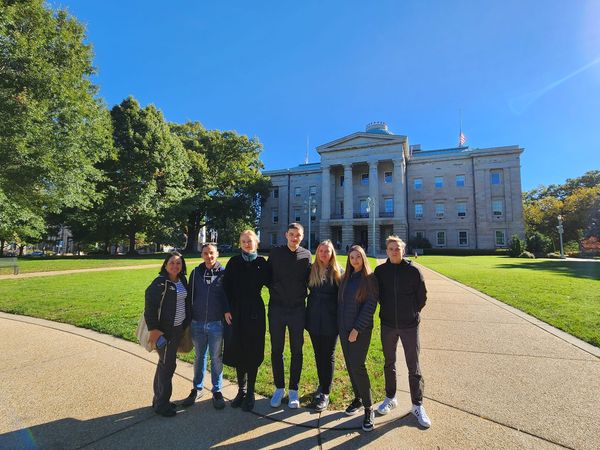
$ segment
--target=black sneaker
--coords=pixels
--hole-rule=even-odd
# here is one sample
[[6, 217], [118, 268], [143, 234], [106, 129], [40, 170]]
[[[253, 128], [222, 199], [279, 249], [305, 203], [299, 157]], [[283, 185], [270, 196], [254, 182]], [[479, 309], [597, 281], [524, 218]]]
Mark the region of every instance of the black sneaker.
[[[198, 391], [197, 389], [192, 389], [190, 392], [189, 396], [184, 399], [181, 403], [182, 407], [187, 407], [191, 406], [195, 403], [196, 399], [200, 397], [202, 394], [202, 390]], [[197, 393], [200, 392], [200, 395]]]
[[317, 395], [315, 409], [317, 412], [321, 412], [326, 410], [329, 404], [329, 395], [320, 393], [322, 394]]
[[221, 392], [214, 392], [213, 394], [213, 398], [212, 400], [214, 408], [218, 410], [223, 409], [225, 406], [225, 402], [223, 396]]
[[357, 398], [355, 398], [345, 411], [345, 415], [351, 416], [357, 413], [362, 407], [362, 403], [361, 399]]
[[250, 393], [247, 393], [242, 402], [241, 407], [242, 411], [248, 412], [253, 410], [255, 405], [255, 400], [254, 393], [248, 392]]
[[241, 407], [243, 401], [246, 395], [246, 392], [242, 390], [238, 390], [238, 392], [236, 396], [231, 402], [231, 407], [233, 408], [237, 408]]
[[370, 408], [365, 408], [364, 415], [364, 417], [362, 427], [363, 431], [368, 432], [372, 431], [374, 428], [374, 413], [372, 409]]

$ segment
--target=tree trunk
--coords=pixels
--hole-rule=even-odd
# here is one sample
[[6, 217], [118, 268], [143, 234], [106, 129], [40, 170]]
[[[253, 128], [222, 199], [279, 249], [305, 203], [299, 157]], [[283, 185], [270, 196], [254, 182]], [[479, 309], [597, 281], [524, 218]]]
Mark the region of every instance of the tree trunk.
[[186, 245], [183, 252], [187, 254], [192, 253], [196, 253], [198, 250], [198, 235], [200, 228], [200, 212], [193, 212], [190, 216], [188, 220], [187, 227], [187, 240]]
[[19, 245], [19, 256], [22, 257], [23, 255], [23, 253], [25, 245]]
[[135, 231], [131, 231], [129, 235], [129, 249], [127, 254], [130, 255], [136, 255], [137, 253], [135, 249], [135, 245], [136, 241], [135, 236]]
[[5, 239], [0, 239], [0, 257], [3, 256], [4, 256], [4, 251]]

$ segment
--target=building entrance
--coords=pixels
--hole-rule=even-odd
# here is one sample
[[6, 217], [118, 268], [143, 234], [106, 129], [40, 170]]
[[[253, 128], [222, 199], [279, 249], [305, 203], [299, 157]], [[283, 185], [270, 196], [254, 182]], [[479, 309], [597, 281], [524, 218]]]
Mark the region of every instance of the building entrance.
[[367, 252], [369, 239], [368, 238], [368, 227], [366, 226], [355, 226], [354, 229], [354, 244], [358, 244]]

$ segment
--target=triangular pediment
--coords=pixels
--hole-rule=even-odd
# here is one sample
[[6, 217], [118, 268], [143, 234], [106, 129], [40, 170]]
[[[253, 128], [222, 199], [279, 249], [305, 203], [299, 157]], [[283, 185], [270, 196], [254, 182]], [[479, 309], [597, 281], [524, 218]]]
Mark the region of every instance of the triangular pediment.
[[375, 147], [383, 145], [388, 145], [396, 143], [401, 143], [406, 141], [406, 137], [401, 135], [375, 134], [376, 133], [357, 132], [322, 145], [317, 147], [317, 151], [320, 153], [334, 151], [345, 150], [355, 148]]

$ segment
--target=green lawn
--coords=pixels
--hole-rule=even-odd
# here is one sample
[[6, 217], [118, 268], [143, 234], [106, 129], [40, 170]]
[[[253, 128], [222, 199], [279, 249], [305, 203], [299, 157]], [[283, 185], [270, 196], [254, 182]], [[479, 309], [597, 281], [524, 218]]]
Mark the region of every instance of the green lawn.
[[[18, 259], [19, 271], [23, 273], [54, 271], [95, 268], [156, 264], [158, 267], [162, 262], [164, 256], [159, 254], [154, 255], [133, 257], [122, 256], [114, 257], [78, 257], [74, 256], [58, 257], [23, 257]], [[13, 268], [0, 268], [0, 275], [9, 274], [13, 273]], [[194, 265], [200, 262], [199, 254], [189, 261]]]
[[543, 321], [596, 346], [600, 348], [600, 263], [596, 262], [550, 260], [535, 260], [511, 258], [504, 256], [423, 256], [418, 258], [417, 262], [449, 277], [472, 287], [534, 316]]
[[[55, 321], [63, 322], [109, 334], [136, 342], [134, 335], [144, 302], [144, 290], [156, 274], [157, 269], [145, 269], [71, 274], [40, 278], [5, 280], [0, 281], [0, 310], [11, 313], [33, 316]], [[376, 312], [371, 349], [367, 363], [371, 379], [375, 399], [382, 400], [384, 395], [383, 369], [383, 357], [379, 337], [379, 320]], [[338, 408], [344, 407], [351, 401], [352, 391], [344, 364], [341, 349], [338, 342], [334, 388], [331, 396], [332, 406]], [[307, 333], [305, 333], [304, 360], [300, 390], [305, 406], [309, 400], [308, 394], [315, 390], [318, 384], [312, 346]], [[270, 362], [270, 341], [268, 335], [266, 339], [265, 360], [260, 369], [257, 384], [257, 392], [269, 396], [273, 389]], [[230, 379], [235, 380], [234, 370], [226, 369], [225, 376]], [[193, 359], [193, 353], [181, 357], [190, 363]], [[286, 374], [289, 367], [289, 353], [286, 353]], [[268, 303], [268, 291], [264, 289], [263, 296]], [[347, 258], [341, 257], [339, 262], [345, 265]], [[226, 258], [220, 261], [225, 264]], [[370, 266], [375, 267], [373, 260]]]

